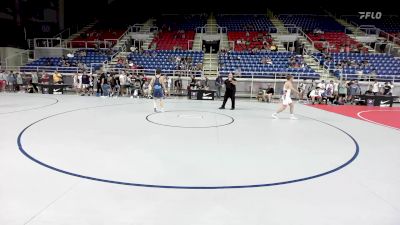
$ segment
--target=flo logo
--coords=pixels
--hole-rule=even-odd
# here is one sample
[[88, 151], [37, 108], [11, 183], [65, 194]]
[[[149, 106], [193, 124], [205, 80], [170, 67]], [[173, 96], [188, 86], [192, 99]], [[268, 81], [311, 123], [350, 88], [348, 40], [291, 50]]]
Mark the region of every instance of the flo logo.
[[382, 13], [380, 12], [359, 12], [360, 16], [360, 19], [381, 19], [382, 15]]

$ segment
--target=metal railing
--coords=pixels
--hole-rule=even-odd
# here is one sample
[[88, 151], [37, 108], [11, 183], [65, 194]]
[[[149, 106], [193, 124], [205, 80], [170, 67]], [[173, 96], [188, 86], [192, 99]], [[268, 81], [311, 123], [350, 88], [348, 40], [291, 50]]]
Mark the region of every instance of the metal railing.
[[7, 57], [4, 59], [5, 65], [5, 67], [10, 66], [16, 63], [16, 64], [20, 64], [17, 66], [21, 66], [24, 65], [31, 60], [34, 60], [34, 51], [32, 50], [26, 50], [24, 51], [23, 51]]

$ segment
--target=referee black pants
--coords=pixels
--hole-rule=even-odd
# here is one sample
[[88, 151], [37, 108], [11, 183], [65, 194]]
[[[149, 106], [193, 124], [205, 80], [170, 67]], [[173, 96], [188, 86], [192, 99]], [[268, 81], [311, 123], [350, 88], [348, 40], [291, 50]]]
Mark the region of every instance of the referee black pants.
[[222, 108], [225, 108], [225, 105], [229, 97], [231, 100], [231, 108], [234, 109], [235, 107], [235, 91], [226, 91], [224, 96], [223, 105], [222, 103]]

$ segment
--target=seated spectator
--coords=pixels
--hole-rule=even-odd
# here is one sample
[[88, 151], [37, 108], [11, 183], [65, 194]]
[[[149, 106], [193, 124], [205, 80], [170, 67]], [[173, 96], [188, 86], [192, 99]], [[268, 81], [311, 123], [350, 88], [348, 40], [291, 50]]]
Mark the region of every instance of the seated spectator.
[[274, 44], [273, 43], [270, 47], [270, 50], [274, 52], [278, 51], [278, 49], [276, 45]]
[[272, 84], [268, 84], [268, 86], [263, 96], [263, 100], [269, 103], [272, 102], [272, 97], [274, 93], [274, 88], [270, 85]]
[[383, 88], [383, 95], [391, 95], [391, 91], [392, 87], [391, 83], [385, 82]]
[[267, 64], [267, 62], [266, 57], [262, 57], [260, 61], [262, 65], [263, 64]]
[[372, 88], [374, 88], [370, 85], [368, 89], [369, 90], [366, 90], [364, 94], [367, 95], [373, 95], [373, 93]]
[[53, 83], [56, 84], [61, 84], [63, 83], [63, 79], [62, 76], [58, 70], [57, 69], [53, 75]]
[[309, 96], [310, 96], [312, 103], [313, 104], [315, 104], [315, 101], [318, 101], [316, 102], [321, 103], [322, 99], [322, 93], [324, 92], [322, 92], [320, 87], [317, 86], [314, 90], [311, 91]]

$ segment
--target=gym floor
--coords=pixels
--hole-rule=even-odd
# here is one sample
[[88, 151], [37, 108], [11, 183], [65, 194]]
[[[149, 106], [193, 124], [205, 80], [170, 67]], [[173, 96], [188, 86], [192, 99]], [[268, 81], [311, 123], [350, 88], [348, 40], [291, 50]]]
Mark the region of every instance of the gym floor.
[[[295, 113], [299, 120], [290, 120], [288, 110], [279, 115], [280, 119], [272, 119], [271, 115], [280, 105], [257, 102], [246, 99], [238, 100], [236, 110], [230, 110], [229, 100], [226, 110], [218, 110], [221, 101], [202, 101], [170, 98], [166, 100], [165, 113], [154, 113], [151, 99], [143, 99], [86, 97], [66, 95], [2, 94], [0, 98], [0, 225], [68, 225], [100, 224], [125, 225], [241, 225], [245, 224], [304, 225], [400, 225], [400, 130], [367, 117], [368, 112], [357, 119], [342, 114], [300, 104], [295, 104]], [[396, 125], [400, 117], [395, 113], [382, 115]], [[389, 110], [377, 108], [373, 107], [374, 111]]]

